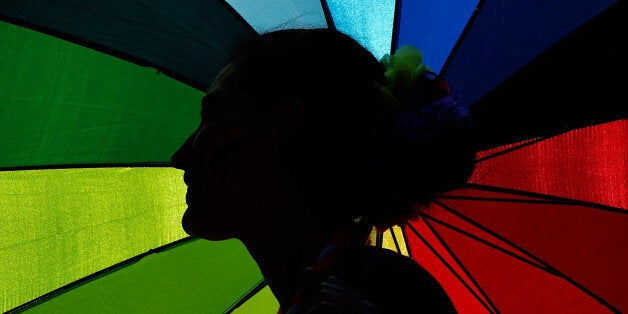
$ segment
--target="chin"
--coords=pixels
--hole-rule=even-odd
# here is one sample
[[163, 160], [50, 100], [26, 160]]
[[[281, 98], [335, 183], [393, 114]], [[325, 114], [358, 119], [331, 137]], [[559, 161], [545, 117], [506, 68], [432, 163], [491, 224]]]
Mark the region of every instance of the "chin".
[[193, 218], [192, 213], [191, 215], [190, 209], [187, 209], [184, 214], [182, 218], [181, 223], [183, 229], [188, 235], [196, 237], [200, 236], [199, 232], [201, 228], [199, 228], [198, 223], [198, 219]]
[[202, 219], [202, 217], [194, 216], [191, 212], [189, 208], [184, 214], [182, 218], [181, 223], [183, 230], [190, 236], [214, 241], [227, 240], [225, 239], [235, 238], [235, 236], [225, 230], [221, 230], [214, 226], [212, 226], [207, 222]]

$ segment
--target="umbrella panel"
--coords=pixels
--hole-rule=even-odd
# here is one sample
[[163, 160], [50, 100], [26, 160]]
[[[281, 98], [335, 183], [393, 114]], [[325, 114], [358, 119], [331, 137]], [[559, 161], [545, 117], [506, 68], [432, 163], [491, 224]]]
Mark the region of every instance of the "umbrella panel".
[[[486, 311], [510, 312], [525, 309], [532, 312], [620, 312], [628, 309], [628, 304], [622, 294], [627, 289], [628, 273], [623, 265], [627, 264], [628, 252], [623, 244], [628, 240], [628, 225], [626, 185], [628, 181], [625, 170], [628, 153], [625, 140], [628, 127], [628, 120], [619, 120], [575, 130], [539, 141], [529, 141], [480, 153], [481, 158], [468, 187], [449, 193], [424, 212], [420, 220], [412, 222], [406, 229], [411, 255], [437, 275], [460, 309], [484, 307]], [[598, 187], [605, 187], [601, 194]]]
[[576, 129], [552, 137], [512, 144], [504, 148], [491, 149], [479, 153], [475, 171], [469, 181], [470, 183], [528, 192], [598, 204], [616, 208], [628, 209], [628, 144], [628, 119], [619, 119], [614, 121]]
[[[495, 84], [494, 88], [476, 97], [470, 96], [477, 93], [476, 84], [485, 84], [486, 71], [499, 67], [493, 61], [521, 57], [535, 40], [522, 40], [514, 36], [504, 43], [493, 37], [493, 30], [500, 29], [501, 24], [510, 20], [497, 12], [493, 13], [495, 22], [484, 26], [486, 32], [478, 32], [471, 42], [476, 49], [467, 48], [460, 58], [449, 65], [449, 70], [444, 74], [454, 88], [461, 93], [463, 101], [472, 102], [471, 109], [481, 149], [487, 149], [527, 139], [557, 134], [573, 129], [628, 117], [628, 107], [625, 102], [625, 88], [628, 84], [628, 63], [625, 57], [628, 53], [628, 49], [619, 38], [628, 38], [628, 3], [624, 1], [579, 1], [565, 12], [576, 11], [566, 19], [577, 20], [592, 13], [581, 8], [599, 5], [605, 9], [559, 40], [552, 47], [545, 47], [540, 54], [534, 54], [514, 73], [510, 72]], [[521, 31], [528, 29], [533, 33], [537, 27], [542, 27], [544, 19], [528, 18], [535, 25], [512, 24]], [[511, 52], [496, 56], [494, 50], [486, 50], [497, 44], [507, 45], [511, 40], [521, 40], [516, 44], [504, 48]], [[549, 25], [561, 20], [556, 15], [550, 15]], [[533, 38], [545, 41], [547, 36], [542, 32]], [[545, 5], [537, 2], [519, 1], [531, 6]], [[511, 3], [485, 2], [504, 6]], [[567, 1], [560, 4], [570, 6], [573, 2]], [[517, 16], [526, 16], [516, 11]], [[485, 45], [484, 39], [492, 42]], [[550, 5], [559, 5], [557, 1]]]
[[228, 5], [223, 1], [184, 0], [173, 2], [164, 0], [111, 2], [76, 0], [53, 1], [33, 0], [5, 0], [0, 3], [0, 18], [72, 41], [144, 66], [149, 66], [174, 77], [200, 90], [209, 85], [213, 78], [225, 64], [229, 48], [238, 40], [253, 33], [253, 29]]
[[[429, 223], [431, 228], [446, 244], [454, 252], [454, 256], [473, 280], [469, 285], [481, 291], [484, 298], [490, 302], [488, 308], [481, 312], [491, 313], [496, 312], [512, 313], [516, 312], [529, 313], [573, 313], [577, 312], [594, 313], [612, 313], [609, 309], [573, 285], [567, 280], [556, 276], [528, 263], [524, 262], [465, 235], [434, 223]], [[446, 289], [461, 312], [471, 311], [474, 307], [461, 302], [456, 292], [445, 285]], [[418, 243], [414, 244], [410, 241], [411, 248]], [[430, 258], [429, 254], [422, 258]], [[562, 291], [558, 295], [555, 291]]]
[[0, 169], [46, 168], [71, 165], [75, 167], [81, 166], [159, 163], [163, 165], [168, 162], [172, 153], [195, 128], [199, 120], [199, 106], [203, 93], [156, 71], [41, 33], [0, 21], [0, 67], [3, 77], [10, 77], [0, 87], [0, 98], [4, 102], [0, 109], [0, 127], [3, 133], [3, 139], [0, 143]]
[[[66, 313], [69, 309], [78, 313], [226, 313], [254, 288], [262, 283], [263, 279], [257, 266], [241, 243], [235, 240], [215, 242], [191, 239], [161, 251], [146, 255], [132, 263], [127, 263], [61, 291], [53, 297], [45, 299], [41, 303], [33, 304], [23, 312], [30, 313]], [[258, 310], [277, 310], [278, 304], [266, 290], [255, 301]], [[246, 313], [246, 307], [233, 313]]]

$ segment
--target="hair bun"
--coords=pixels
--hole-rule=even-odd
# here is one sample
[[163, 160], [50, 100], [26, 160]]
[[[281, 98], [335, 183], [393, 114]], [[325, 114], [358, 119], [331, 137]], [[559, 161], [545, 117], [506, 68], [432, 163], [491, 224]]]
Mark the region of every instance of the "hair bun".
[[469, 110], [461, 101], [458, 93], [453, 93], [447, 81], [437, 76], [427, 65], [423, 64], [423, 55], [417, 48], [407, 45], [399, 48], [394, 55], [386, 55], [379, 61], [384, 67], [388, 85], [380, 86], [385, 103], [391, 115], [389, 125], [381, 135], [381, 142], [370, 163], [368, 174], [370, 183], [371, 201], [369, 220], [384, 228], [401, 223], [416, 216], [419, 209], [431, 202], [438, 194], [462, 186], [471, 174], [475, 152], [470, 132], [471, 123]]
[[415, 84], [416, 88], [412, 89], [404, 99], [405, 104], [402, 111], [397, 118], [397, 132], [402, 135], [418, 141], [425, 141], [439, 133], [458, 128], [466, 128], [470, 126], [470, 116], [468, 108], [462, 104], [459, 94], [450, 92], [449, 85], [444, 79], [436, 77], [434, 73], [430, 71], [424, 71]]
[[423, 63], [423, 54], [419, 49], [409, 45], [404, 45], [399, 48], [394, 55], [385, 55], [380, 61], [384, 67], [388, 84], [381, 87], [386, 102], [397, 116], [396, 131], [400, 134], [416, 140], [422, 141], [447, 129], [465, 127], [469, 126], [469, 110], [461, 101], [459, 94], [451, 92], [448, 82], [444, 79], [437, 76], [428, 66]]

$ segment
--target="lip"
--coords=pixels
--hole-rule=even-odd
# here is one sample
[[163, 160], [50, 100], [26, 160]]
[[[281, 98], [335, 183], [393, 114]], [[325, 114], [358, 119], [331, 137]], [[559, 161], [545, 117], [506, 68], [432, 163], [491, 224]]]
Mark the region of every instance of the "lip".
[[192, 197], [191, 196], [189, 190], [188, 191], [186, 194], [186, 199], [185, 197], [186, 203], [189, 206], [191, 202]]
[[183, 177], [184, 182], [189, 189], [191, 182], [191, 176], [188, 171], [185, 171]]
[[186, 192], [185, 201], [186, 199], [186, 204], [190, 205], [192, 197], [192, 184], [193, 180], [191, 175], [190, 172], [186, 171], [184, 173], [183, 180], [187, 187]]

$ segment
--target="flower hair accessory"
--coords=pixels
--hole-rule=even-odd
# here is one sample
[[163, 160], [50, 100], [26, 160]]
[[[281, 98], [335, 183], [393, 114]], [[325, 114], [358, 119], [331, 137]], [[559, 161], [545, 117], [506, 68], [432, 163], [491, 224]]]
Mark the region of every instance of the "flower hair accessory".
[[388, 84], [380, 87], [386, 101], [393, 110], [397, 112], [397, 122], [398, 132], [407, 137], [417, 140], [424, 140], [445, 129], [467, 127], [469, 123], [469, 110], [462, 103], [458, 94], [452, 94], [447, 81], [437, 76], [428, 65], [423, 64], [423, 55], [420, 50], [410, 45], [403, 45], [397, 49], [393, 55], [387, 54], [380, 59], [381, 64], [385, 67], [385, 74]]

